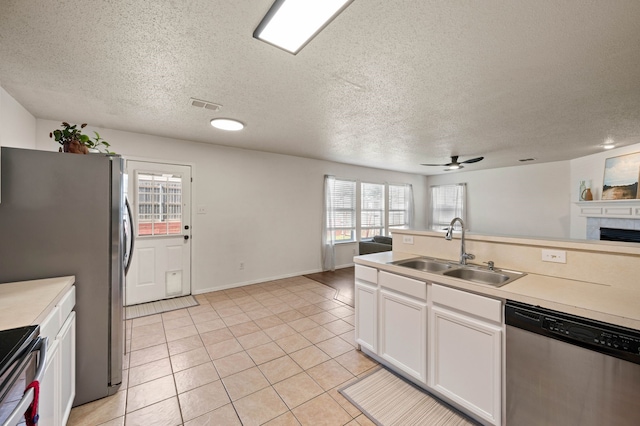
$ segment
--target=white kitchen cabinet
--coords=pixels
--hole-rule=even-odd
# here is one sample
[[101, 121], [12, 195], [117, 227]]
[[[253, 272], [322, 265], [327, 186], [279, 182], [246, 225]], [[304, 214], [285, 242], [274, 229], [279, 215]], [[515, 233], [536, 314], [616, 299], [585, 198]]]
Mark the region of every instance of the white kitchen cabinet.
[[60, 358], [60, 371], [59, 386], [60, 398], [59, 405], [62, 424], [66, 424], [69, 417], [72, 406], [75, 396], [76, 334], [76, 312], [71, 312], [62, 327], [57, 338], [60, 344], [59, 352]]
[[44, 375], [40, 383], [39, 405], [38, 408], [39, 420], [38, 425], [44, 426], [47, 425], [57, 425], [56, 421], [59, 417], [59, 400], [60, 396], [56, 389], [56, 385], [59, 381], [59, 377], [60, 371], [58, 367], [59, 361], [59, 342], [49, 337], [49, 344], [47, 350], [47, 362]]
[[496, 300], [433, 284], [432, 289], [432, 304], [429, 324], [430, 348], [429, 361], [430, 359], [429, 386], [439, 393], [462, 406], [489, 424], [501, 425], [502, 353], [502, 303]]
[[378, 327], [377, 328], [378, 316], [378, 299], [377, 276], [377, 269], [356, 265], [355, 270], [355, 341], [362, 347], [376, 354], [378, 347], [377, 341]]
[[379, 301], [380, 319], [380, 343], [379, 354], [382, 358], [412, 377], [425, 384], [427, 383], [427, 318], [426, 283], [397, 275], [384, 272], [379, 272], [380, 294]]
[[63, 297], [40, 325], [40, 336], [49, 338], [49, 343], [47, 353], [47, 363], [44, 376], [40, 385], [39, 415], [40, 415], [39, 425], [43, 426], [56, 425], [66, 425], [75, 395], [75, 331], [76, 319], [75, 314], [72, 310], [75, 304], [75, 287], [72, 287]]

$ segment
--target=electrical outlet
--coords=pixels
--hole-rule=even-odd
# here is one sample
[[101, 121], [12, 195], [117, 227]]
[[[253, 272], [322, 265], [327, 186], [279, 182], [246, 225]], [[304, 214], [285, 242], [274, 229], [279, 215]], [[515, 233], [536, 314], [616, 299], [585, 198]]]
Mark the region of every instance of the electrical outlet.
[[404, 235], [403, 238], [403, 243], [408, 244], [414, 245], [414, 240], [413, 236]]
[[355, 255], [356, 254], [356, 250], [354, 247], [352, 250], [352, 254]]
[[204, 205], [201, 205], [197, 206], [197, 214], [206, 214], [206, 207]]
[[542, 261], [546, 262], [561, 263], [566, 264], [566, 251], [562, 250], [556, 250], [542, 249]]
[[245, 265], [244, 262], [240, 262], [239, 265], [239, 270], [244, 270]]

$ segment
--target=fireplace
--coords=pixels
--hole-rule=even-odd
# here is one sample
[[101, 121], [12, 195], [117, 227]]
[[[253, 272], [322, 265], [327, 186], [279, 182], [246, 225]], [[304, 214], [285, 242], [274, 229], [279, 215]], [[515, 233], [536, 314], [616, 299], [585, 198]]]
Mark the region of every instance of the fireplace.
[[600, 227], [600, 240], [607, 241], [616, 241], [631, 242], [640, 243], [640, 230], [622, 229], [612, 228]]

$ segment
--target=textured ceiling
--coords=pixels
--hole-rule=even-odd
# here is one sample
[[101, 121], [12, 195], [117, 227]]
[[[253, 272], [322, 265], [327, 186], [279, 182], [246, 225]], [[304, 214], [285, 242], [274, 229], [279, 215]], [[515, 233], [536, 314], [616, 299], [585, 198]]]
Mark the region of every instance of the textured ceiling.
[[[467, 166], [464, 171], [518, 165], [517, 159], [535, 157], [538, 162], [565, 160], [594, 153], [608, 135], [623, 145], [640, 143], [640, 1], [530, 0], [429, 0], [399, 1], [356, 0], [296, 56], [252, 38], [253, 31], [271, 5], [273, 0], [167, 0], [126, 2], [113, 0], [0, 0], [0, 84], [36, 117], [217, 144], [423, 174], [443, 173], [441, 167], [423, 167], [420, 163], [447, 163], [450, 155], [459, 155], [461, 160], [483, 155], [486, 160]], [[227, 133], [212, 128], [208, 121], [214, 117], [232, 117], [247, 123], [243, 132]], [[189, 105], [191, 96], [224, 105], [218, 113]]]

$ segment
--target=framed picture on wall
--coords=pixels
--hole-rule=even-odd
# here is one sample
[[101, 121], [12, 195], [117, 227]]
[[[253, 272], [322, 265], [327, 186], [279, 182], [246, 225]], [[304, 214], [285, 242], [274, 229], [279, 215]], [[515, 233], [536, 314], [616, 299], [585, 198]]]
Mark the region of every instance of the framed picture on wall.
[[640, 179], [640, 152], [606, 159], [602, 195], [602, 200], [640, 199], [640, 193], [638, 190], [638, 183]]

